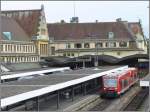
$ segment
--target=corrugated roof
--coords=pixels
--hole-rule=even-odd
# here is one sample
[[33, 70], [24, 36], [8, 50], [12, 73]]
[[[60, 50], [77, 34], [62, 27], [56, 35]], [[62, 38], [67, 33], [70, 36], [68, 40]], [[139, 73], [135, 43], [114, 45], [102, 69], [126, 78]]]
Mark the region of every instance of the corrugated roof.
[[109, 32], [113, 32], [114, 33], [114, 37], [115, 39], [132, 40], [134, 39], [134, 35], [132, 34], [131, 33], [129, 28], [125, 26], [127, 25], [123, 23], [125, 22], [100, 22], [98, 23], [58, 23], [48, 24], [48, 26], [49, 38], [54, 37], [54, 40], [64, 40], [81, 39], [108, 39], [108, 34]]
[[5, 16], [1, 16], [1, 27], [2, 25], [1, 30], [1, 34], [2, 40], [7, 40], [7, 39], [3, 34], [3, 32], [11, 32], [12, 37], [11, 40], [22, 41], [30, 41], [30, 38], [29, 37], [19, 24], [13, 19]]

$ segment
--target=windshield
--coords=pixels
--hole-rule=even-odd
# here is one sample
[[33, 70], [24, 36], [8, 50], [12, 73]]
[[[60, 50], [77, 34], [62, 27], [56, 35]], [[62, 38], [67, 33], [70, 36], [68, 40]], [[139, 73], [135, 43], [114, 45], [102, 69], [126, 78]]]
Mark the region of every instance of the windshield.
[[115, 79], [104, 79], [104, 87], [117, 87], [117, 80]]

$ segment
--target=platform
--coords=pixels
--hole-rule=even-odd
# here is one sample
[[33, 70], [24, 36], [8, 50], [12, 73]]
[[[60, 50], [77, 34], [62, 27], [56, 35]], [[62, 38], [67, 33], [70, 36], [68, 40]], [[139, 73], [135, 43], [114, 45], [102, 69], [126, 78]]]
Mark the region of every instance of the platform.
[[65, 88], [71, 86], [84, 82], [85, 82], [92, 79], [97, 78], [104, 75], [114, 71], [126, 68], [128, 68], [128, 66], [121, 66], [123, 67], [115, 66], [106, 66], [108, 67], [92, 68], [88, 68], [76, 70], [62, 72], [60, 73], [55, 73], [47, 75], [37, 77], [30, 79], [13, 81], [9, 82], [5, 82], [1, 84], [1, 104], [1, 108], [8, 106], [15, 103], [19, 102], [46, 94], [52, 92]]

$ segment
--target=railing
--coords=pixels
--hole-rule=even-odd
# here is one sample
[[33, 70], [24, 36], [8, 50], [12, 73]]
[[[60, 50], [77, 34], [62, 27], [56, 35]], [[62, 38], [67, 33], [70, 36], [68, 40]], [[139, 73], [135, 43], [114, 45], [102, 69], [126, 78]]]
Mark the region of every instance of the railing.
[[34, 42], [30, 41], [16, 41], [4, 40], [0, 40], [0, 44], [11, 44], [15, 43], [28, 44], [34, 44]]

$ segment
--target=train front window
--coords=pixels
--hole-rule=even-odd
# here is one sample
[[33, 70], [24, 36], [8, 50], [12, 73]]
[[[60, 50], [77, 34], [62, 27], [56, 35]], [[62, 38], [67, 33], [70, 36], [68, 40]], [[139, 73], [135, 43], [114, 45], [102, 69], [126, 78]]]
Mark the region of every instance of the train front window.
[[117, 80], [115, 79], [104, 79], [104, 87], [117, 87]]

